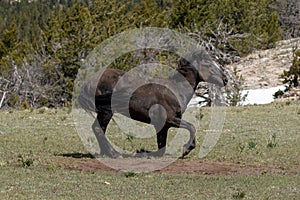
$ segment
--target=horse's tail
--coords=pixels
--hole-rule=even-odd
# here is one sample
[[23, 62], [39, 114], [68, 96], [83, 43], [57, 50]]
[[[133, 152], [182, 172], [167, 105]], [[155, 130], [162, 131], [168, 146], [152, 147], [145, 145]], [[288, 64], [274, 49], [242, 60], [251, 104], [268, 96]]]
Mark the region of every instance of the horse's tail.
[[77, 99], [82, 109], [84, 109], [84, 110], [92, 115], [93, 112], [97, 112], [101, 110], [110, 109], [111, 99], [112, 93], [107, 93], [99, 95], [95, 95], [96, 92], [95, 87], [91, 86], [90, 82], [83, 85], [83, 86], [81, 89]]
[[77, 98], [80, 107], [93, 116], [92, 112], [96, 112], [95, 101], [95, 90], [93, 90], [92, 84], [88, 82], [81, 87], [78, 97]]

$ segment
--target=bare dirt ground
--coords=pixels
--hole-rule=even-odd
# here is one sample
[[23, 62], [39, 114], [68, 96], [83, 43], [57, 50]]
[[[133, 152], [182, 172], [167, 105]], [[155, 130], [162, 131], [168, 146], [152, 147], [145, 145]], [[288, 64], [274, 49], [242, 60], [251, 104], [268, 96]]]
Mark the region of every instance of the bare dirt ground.
[[[246, 163], [237, 163], [221, 162], [202, 160], [179, 159], [174, 162], [168, 166], [160, 170], [154, 171], [157, 173], [168, 173], [172, 174], [189, 173], [197, 173], [207, 175], [242, 175], [265, 174], [282, 174], [280, 175], [289, 174], [300, 173], [300, 169], [296, 166], [292, 166], [288, 169], [277, 167], [270, 165], [257, 165]], [[118, 171], [107, 166], [102, 163], [96, 159], [90, 158], [58, 157], [53, 161], [63, 165], [66, 170], [94, 171], [105, 171], [109, 172]]]

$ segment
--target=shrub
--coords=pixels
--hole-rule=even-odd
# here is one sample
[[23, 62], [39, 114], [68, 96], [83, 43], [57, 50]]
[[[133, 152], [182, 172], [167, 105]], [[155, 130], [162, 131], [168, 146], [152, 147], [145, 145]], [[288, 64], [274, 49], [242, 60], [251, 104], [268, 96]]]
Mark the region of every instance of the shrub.
[[296, 47], [293, 52], [293, 61], [291, 66], [289, 69], [289, 70], [283, 72], [283, 73], [281, 76], [281, 78], [284, 78], [283, 84], [288, 84], [288, 88], [294, 87], [298, 87], [300, 84], [300, 49], [299, 49]]

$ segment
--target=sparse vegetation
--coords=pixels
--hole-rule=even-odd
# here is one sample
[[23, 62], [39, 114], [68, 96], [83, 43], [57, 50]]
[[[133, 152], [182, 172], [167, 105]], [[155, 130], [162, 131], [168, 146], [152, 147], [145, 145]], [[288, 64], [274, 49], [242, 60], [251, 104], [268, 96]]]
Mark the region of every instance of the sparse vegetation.
[[257, 145], [258, 144], [254, 141], [249, 141], [248, 143], [248, 147], [251, 151], [251, 149], [255, 149]]
[[244, 94], [242, 93], [244, 89], [244, 83], [245, 81], [243, 77], [238, 71], [236, 67], [235, 67], [230, 75], [231, 75], [229, 79], [230, 80], [229, 85], [230, 86], [226, 87], [226, 98], [230, 106], [237, 106], [242, 104], [246, 99], [248, 94]]
[[277, 134], [272, 134], [268, 140], [267, 147], [270, 148], [275, 148], [277, 146], [276, 135]]
[[300, 49], [297, 48], [299, 47], [295, 47], [293, 53], [293, 61], [291, 66], [289, 70], [283, 72], [283, 73], [281, 76], [281, 78], [285, 78], [284, 79], [283, 83], [285, 84], [289, 84], [288, 85], [287, 91], [288, 90], [293, 87], [298, 87], [300, 84]]
[[19, 158], [18, 161], [20, 162], [21, 166], [26, 168], [31, 166], [33, 163], [33, 159], [31, 158], [23, 157], [23, 155], [19, 154], [18, 157]]
[[236, 193], [235, 193], [232, 195], [233, 199], [242, 199], [246, 196], [244, 192], [238, 192]]
[[137, 173], [133, 172], [126, 172], [125, 175], [126, 178], [128, 178], [137, 176]]
[[[229, 164], [238, 165], [239, 169], [246, 170], [244, 174], [231, 174], [230, 168], [226, 169], [224, 174], [204, 174], [195, 172], [191, 173], [159, 173], [155, 172], [147, 173], [101, 171], [96, 168], [83, 170], [79, 167], [85, 167], [91, 158], [87, 156], [82, 156], [75, 158], [63, 157], [62, 154], [89, 155], [80, 140], [72, 124], [72, 119], [67, 109], [45, 109], [42, 114], [37, 110], [30, 111], [26, 110], [21, 111], [15, 110], [11, 112], [0, 111], [0, 123], [0, 188], [1, 198], [10, 199], [20, 199], [25, 197], [31, 199], [47, 198], [64, 199], [78, 199], [82, 198], [95, 199], [138, 199], [151, 198], [180, 199], [188, 197], [192, 199], [295, 199], [300, 195], [299, 180], [299, 156], [300, 146], [299, 125], [293, 122], [298, 121], [299, 102], [291, 102], [289, 106], [284, 103], [274, 103], [269, 105], [238, 107], [228, 107], [224, 130], [232, 130], [229, 132], [223, 133], [217, 144], [209, 154], [201, 161], [200, 165], [214, 161], [220, 164], [221, 170]], [[201, 108], [203, 115], [197, 135], [198, 146], [185, 160], [187, 162], [200, 161], [198, 157], [199, 147], [209, 126], [210, 114], [210, 108]], [[113, 140], [120, 141], [120, 146], [126, 138], [119, 134], [120, 130], [112, 123], [108, 130], [111, 136], [119, 136]], [[147, 149], [150, 142], [156, 147], [155, 141], [133, 139], [132, 143], [136, 146], [132, 147], [139, 148], [142, 143]], [[254, 167], [252, 168], [263, 167], [261, 173], [249, 172], [244, 168], [246, 164]], [[255, 148], [249, 149], [248, 143], [252, 141], [256, 143]], [[272, 148], [268, 147], [268, 143], [272, 144]], [[132, 148], [130, 144], [126, 148]]]
[[273, 96], [275, 97], [273, 98], [278, 98], [294, 96], [298, 96], [300, 99], [299, 94], [295, 93], [287, 94], [289, 93], [294, 89], [300, 87], [300, 49], [296, 45], [293, 49], [293, 58], [292, 63], [289, 69], [288, 70], [284, 70], [282, 74], [279, 77], [283, 79], [282, 83], [287, 85], [285, 90], [284, 91], [280, 90], [276, 92]]
[[238, 147], [239, 147], [239, 151], [240, 153], [244, 151], [246, 146], [242, 143], [240, 143]]

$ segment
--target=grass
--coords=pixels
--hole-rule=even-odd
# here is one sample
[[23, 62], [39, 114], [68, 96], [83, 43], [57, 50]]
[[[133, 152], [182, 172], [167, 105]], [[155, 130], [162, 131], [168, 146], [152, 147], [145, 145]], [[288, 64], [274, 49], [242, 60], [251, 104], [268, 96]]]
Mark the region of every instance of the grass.
[[[60, 154], [87, 153], [74, 128], [71, 116], [68, 109], [43, 109], [39, 110], [0, 112], [0, 199], [77, 199], [81, 198], [88, 199], [182, 199], [187, 197], [193, 199], [298, 199], [300, 195], [300, 176], [298, 172], [285, 174], [267, 173], [248, 175], [207, 175], [196, 173], [182, 173], [178, 174], [119, 172], [91, 171], [67, 170], [64, 165], [54, 161]], [[260, 106], [228, 107], [224, 130], [229, 130], [222, 134], [217, 144], [204, 160], [238, 163], [246, 163], [259, 166], [270, 165], [286, 170], [300, 168], [300, 135], [299, 112], [300, 102], [293, 102], [289, 104], [281, 103]], [[120, 144], [129, 149], [140, 148], [153, 148], [155, 140], [145, 140], [123, 136], [123, 140], [119, 139]], [[210, 108], [201, 110], [201, 124], [197, 136], [198, 145], [202, 142], [204, 133], [208, 128], [210, 116]], [[113, 140], [118, 141], [117, 133], [118, 129], [111, 123], [107, 134]], [[199, 146], [185, 159], [189, 160], [198, 160]]]

